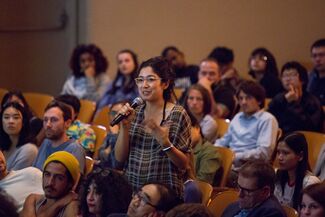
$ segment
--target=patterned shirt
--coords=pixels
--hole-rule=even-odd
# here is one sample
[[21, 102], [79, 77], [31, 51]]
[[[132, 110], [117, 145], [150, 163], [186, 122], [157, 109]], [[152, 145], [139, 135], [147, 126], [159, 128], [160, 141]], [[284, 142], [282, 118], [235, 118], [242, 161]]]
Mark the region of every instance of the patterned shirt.
[[[172, 187], [181, 198], [183, 194], [183, 187], [185, 170], [181, 171], [177, 166], [173, 164], [166, 154], [161, 151], [161, 146], [155, 138], [150, 133], [146, 132], [142, 123], [144, 119], [144, 111], [145, 105], [137, 107], [136, 112], [136, 116], [131, 125], [130, 132], [130, 152], [128, 162], [128, 166], [126, 170], [126, 175], [134, 190], [137, 189], [146, 183], [152, 181], [158, 181], [166, 184]], [[180, 105], [175, 105], [168, 116], [164, 121], [170, 121], [172, 122], [169, 129], [169, 138], [171, 143], [178, 149], [185, 152], [190, 148], [190, 124], [191, 126], [190, 120], [185, 110]]]
[[83, 123], [78, 120], [75, 120], [70, 126], [67, 131], [66, 133], [67, 135], [70, 139], [74, 139], [76, 141], [87, 151], [94, 152], [95, 150], [95, 146], [96, 136], [92, 128], [87, 124]]

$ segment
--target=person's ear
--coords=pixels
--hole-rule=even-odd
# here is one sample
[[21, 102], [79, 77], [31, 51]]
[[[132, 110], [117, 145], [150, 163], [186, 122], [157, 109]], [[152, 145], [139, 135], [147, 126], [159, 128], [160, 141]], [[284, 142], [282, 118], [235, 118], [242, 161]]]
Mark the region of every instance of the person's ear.
[[303, 151], [301, 151], [298, 155], [298, 161], [302, 161], [303, 159]]
[[65, 121], [64, 124], [65, 129], [68, 129], [70, 126], [72, 121], [73, 120], [69, 119]]

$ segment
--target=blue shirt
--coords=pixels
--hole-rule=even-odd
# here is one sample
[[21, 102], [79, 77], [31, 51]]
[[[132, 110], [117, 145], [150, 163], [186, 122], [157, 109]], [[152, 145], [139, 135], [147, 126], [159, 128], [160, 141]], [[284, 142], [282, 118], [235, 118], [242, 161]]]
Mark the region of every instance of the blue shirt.
[[241, 112], [236, 115], [231, 122], [227, 133], [223, 137], [215, 141], [215, 146], [221, 146], [228, 147], [235, 152], [235, 162], [244, 161], [250, 159], [270, 159], [273, 150], [275, 146], [277, 133], [278, 129], [278, 123], [273, 115], [263, 110], [261, 110], [249, 116]]
[[52, 147], [52, 143], [49, 139], [45, 139], [40, 148], [37, 156], [33, 164], [33, 167], [39, 168], [42, 172], [43, 170], [43, 165], [47, 158], [53, 153], [59, 151], [66, 151], [74, 155], [79, 162], [80, 166], [80, 171], [82, 175], [84, 173], [85, 163], [85, 155], [84, 150], [81, 145], [77, 143], [73, 140], [69, 140], [62, 144], [57, 147]]

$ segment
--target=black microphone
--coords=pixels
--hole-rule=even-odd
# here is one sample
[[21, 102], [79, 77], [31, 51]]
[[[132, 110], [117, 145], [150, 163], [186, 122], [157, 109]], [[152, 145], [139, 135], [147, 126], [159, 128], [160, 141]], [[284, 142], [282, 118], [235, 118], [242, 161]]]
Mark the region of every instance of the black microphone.
[[[125, 115], [119, 114], [110, 122], [110, 126], [113, 126], [117, 124], [127, 117], [129, 115]], [[130, 106], [134, 109], [138, 106], [144, 104], [144, 102], [142, 98], [138, 97], [136, 98], [135, 98]]]

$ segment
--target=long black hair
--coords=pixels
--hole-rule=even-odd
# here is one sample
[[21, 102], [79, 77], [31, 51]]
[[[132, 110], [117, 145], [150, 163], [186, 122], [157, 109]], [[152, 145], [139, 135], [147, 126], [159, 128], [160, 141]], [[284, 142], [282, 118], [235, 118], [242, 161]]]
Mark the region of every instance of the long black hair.
[[30, 126], [26, 108], [21, 105], [20, 103], [16, 102], [9, 102], [4, 105], [1, 111], [0, 115], [1, 119], [0, 130], [0, 148], [2, 151], [6, 151], [10, 149], [12, 142], [10, 139], [9, 135], [4, 131], [3, 126], [3, 115], [6, 110], [6, 109], [11, 107], [19, 111], [22, 115], [22, 128], [19, 134], [19, 137], [18, 142], [16, 146], [17, 148], [22, 146], [27, 143], [35, 143], [35, 139], [32, 135], [30, 130]]
[[[295, 187], [293, 196], [292, 200], [293, 204], [293, 208], [297, 209], [299, 204], [300, 194], [300, 193], [303, 188], [303, 180], [305, 176], [307, 171], [310, 171], [310, 167], [308, 161], [308, 145], [305, 137], [302, 133], [294, 132], [279, 139], [279, 143], [281, 142], [285, 143], [288, 147], [298, 155], [302, 155], [302, 160], [299, 161], [296, 168], [295, 175], [296, 173]], [[283, 170], [279, 169], [276, 173], [276, 180], [281, 186], [282, 190], [282, 194], [284, 194], [284, 190], [285, 186], [289, 179], [288, 172], [287, 170]]]

